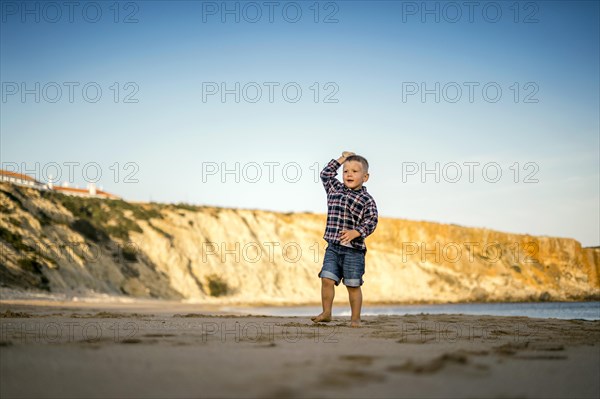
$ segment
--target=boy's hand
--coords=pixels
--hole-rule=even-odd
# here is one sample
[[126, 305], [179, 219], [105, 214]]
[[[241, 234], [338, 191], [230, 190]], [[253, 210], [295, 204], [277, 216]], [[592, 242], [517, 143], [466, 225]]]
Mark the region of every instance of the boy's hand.
[[341, 233], [340, 240], [344, 243], [348, 243], [362, 234], [356, 230], [342, 230]]
[[347, 151], [345, 151], [341, 154], [343, 155], [339, 157], [337, 161], [341, 164], [345, 162], [346, 158], [347, 158], [352, 155], [355, 155], [355, 153]]

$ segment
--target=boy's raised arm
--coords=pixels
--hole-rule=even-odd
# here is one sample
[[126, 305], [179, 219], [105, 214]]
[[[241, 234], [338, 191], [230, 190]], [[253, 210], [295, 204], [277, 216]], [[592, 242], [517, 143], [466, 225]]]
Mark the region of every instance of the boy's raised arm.
[[345, 162], [346, 158], [355, 154], [352, 152], [344, 151], [342, 155], [337, 160], [333, 159], [324, 167], [320, 174], [320, 178], [326, 191], [329, 192], [332, 188], [341, 186], [342, 184], [336, 177], [339, 166]]

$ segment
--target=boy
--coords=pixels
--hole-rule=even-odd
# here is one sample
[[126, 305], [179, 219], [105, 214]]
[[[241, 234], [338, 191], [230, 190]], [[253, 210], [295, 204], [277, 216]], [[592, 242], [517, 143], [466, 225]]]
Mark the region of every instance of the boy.
[[[365, 266], [366, 245], [363, 240], [375, 231], [378, 221], [378, 214], [375, 201], [363, 185], [369, 178], [367, 159], [346, 150], [338, 160], [332, 159], [321, 172], [320, 177], [327, 193], [328, 214], [324, 238], [328, 243], [325, 254], [322, 268], [318, 275], [322, 282], [322, 302], [323, 312], [317, 316], [310, 318], [314, 322], [330, 322], [335, 289], [342, 279], [348, 290], [352, 314], [350, 327], [360, 327], [360, 315], [362, 304], [362, 293], [361, 288]], [[336, 177], [338, 167], [344, 164], [343, 175], [343, 185]]]

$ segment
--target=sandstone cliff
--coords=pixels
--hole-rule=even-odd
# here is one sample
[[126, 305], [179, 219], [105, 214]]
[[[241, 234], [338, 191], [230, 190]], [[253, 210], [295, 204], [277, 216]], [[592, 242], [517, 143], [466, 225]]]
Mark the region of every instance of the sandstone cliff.
[[[178, 299], [211, 303], [294, 304], [318, 303], [320, 299], [320, 282], [317, 277], [323, 258], [325, 243], [322, 238], [326, 216], [307, 213], [286, 214], [264, 211], [149, 203], [129, 203], [124, 201], [81, 198], [0, 183], [0, 286], [80, 295], [90, 292], [151, 298]], [[485, 229], [381, 217], [375, 233], [367, 239], [367, 267], [363, 289], [365, 303], [429, 303], [486, 301], [591, 300], [600, 298], [600, 248], [583, 248], [575, 239], [511, 234]], [[348, 301], [344, 288], [336, 294], [336, 302]]]

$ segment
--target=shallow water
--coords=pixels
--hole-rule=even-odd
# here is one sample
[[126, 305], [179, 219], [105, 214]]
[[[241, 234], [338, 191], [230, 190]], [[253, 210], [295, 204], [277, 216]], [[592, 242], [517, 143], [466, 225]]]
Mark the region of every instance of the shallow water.
[[[456, 314], [479, 315], [508, 316], [523, 316], [541, 318], [600, 320], [600, 300], [591, 302], [542, 302], [520, 303], [478, 303], [456, 304], [363, 306], [361, 316], [424, 314]], [[87, 303], [98, 303], [131, 304], [164, 305], [164, 301], [156, 299], [142, 299], [119, 295], [97, 294], [86, 293], [82, 295], [74, 295], [14, 290], [3, 287], [0, 291], [0, 299], [13, 299], [63, 301]], [[319, 306], [241, 307], [225, 306], [219, 310], [247, 314], [255, 314], [277, 316], [311, 316], [322, 312]], [[349, 304], [342, 306], [334, 306], [333, 316], [350, 316]], [[198, 304], [202, 304], [201, 300]]]
[[[536, 318], [574, 319], [595, 320], [600, 320], [600, 302], [546, 302], [524, 303], [481, 303], [459, 304], [413, 305], [402, 305], [364, 306], [360, 315], [366, 316], [383, 315], [436, 314], [459, 314], [505, 316], [524, 316]], [[257, 307], [244, 309], [238, 308], [227, 308], [223, 310], [235, 310], [245, 313], [278, 316], [311, 316], [320, 313], [321, 308], [314, 306], [300, 306], [298, 307]], [[350, 316], [350, 309], [348, 305], [334, 307], [333, 316]]]

